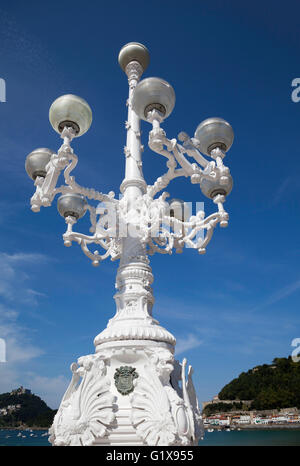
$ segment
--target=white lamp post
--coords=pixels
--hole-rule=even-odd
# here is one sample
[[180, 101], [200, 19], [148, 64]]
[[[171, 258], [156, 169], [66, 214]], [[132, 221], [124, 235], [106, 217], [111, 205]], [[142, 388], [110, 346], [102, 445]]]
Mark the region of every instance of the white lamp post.
[[[178, 137], [182, 144], [175, 139], [168, 139], [160, 124], [172, 113], [175, 102], [175, 94], [172, 86], [162, 79], [150, 78], [139, 81], [149, 62], [149, 51], [140, 43], [129, 43], [122, 48], [119, 55], [119, 64], [128, 77], [129, 86], [127, 139], [124, 151], [126, 159], [125, 177], [120, 188], [123, 196], [118, 200], [113, 192], [106, 194], [80, 186], [70, 174], [77, 164], [77, 158], [70, 145], [73, 139], [85, 133], [91, 125], [92, 113], [86, 101], [73, 95], [60, 96], [51, 106], [49, 116], [53, 128], [60, 134], [64, 141], [57, 153], [45, 148], [35, 150], [26, 157], [26, 172], [35, 181], [36, 191], [31, 200], [32, 211], [36, 212], [51, 204], [56, 194], [60, 194], [58, 201], [58, 210], [67, 223], [67, 230], [63, 236], [64, 244], [69, 247], [76, 241], [95, 266], [109, 256], [114, 260], [120, 259], [116, 282], [116, 313], [107, 326], [94, 340], [95, 354], [84, 356], [71, 365], [73, 376], [53, 422], [50, 440], [53, 445], [197, 445], [203, 431], [202, 421], [192, 379], [192, 369], [190, 365], [186, 376], [186, 359], [180, 364], [174, 357], [175, 338], [152, 317], [153, 296], [151, 287], [153, 277], [148, 257], [156, 252], [163, 253], [182, 252], [184, 246], [193, 247], [203, 254], [218, 222], [223, 227], [227, 226], [228, 216], [223, 207], [226, 195], [232, 190], [232, 179], [228, 168], [224, 166], [223, 159], [233, 140], [233, 130], [227, 122], [219, 118], [210, 118], [199, 125], [193, 138], [182, 132]], [[215, 203], [217, 211], [206, 218], [202, 210], [186, 219], [183, 214], [183, 202], [179, 200], [166, 201], [168, 193], [162, 192], [171, 180], [180, 176], [189, 177], [192, 183], [199, 184], [203, 193]], [[143, 177], [142, 168], [140, 122], [141, 118], [153, 126], [149, 134], [149, 148], [167, 158], [167, 171], [152, 185], [147, 185]], [[87, 211], [91, 216], [90, 236], [73, 231], [73, 226]], [[65, 185], [57, 187], [57, 179], [64, 169]], [[105, 250], [103, 255], [89, 247], [95, 243]], [[89, 204], [87, 198], [101, 202], [97, 208]], [[208, 156], [208, 161], [200, 152]]]

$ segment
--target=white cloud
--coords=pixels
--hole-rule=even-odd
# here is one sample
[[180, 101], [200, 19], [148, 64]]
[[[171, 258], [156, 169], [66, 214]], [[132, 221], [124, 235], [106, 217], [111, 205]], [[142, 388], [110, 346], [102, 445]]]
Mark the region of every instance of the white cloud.
[[195, 348], [199, 346], [203, 343], [198, 337], [192, 334], [189, 334], [185, 337], [177, 338], [177, 341], [175, 351], [176, 351], [176, 355], [178, 355], [184, 352]]
[[50, 408], [57, 409], [59, 406], [63, 396], [71, 380], [71, 376], [68, 378], [62, 375], [51, 377], [44, 377], [32, 372], [24, 374], [22, 371], [17, 371], [15, 367], [13, 367], [8, 364], [0, 363], [0, 393], [4, 393], [9, 392], [13, 389], [17, 388], [22, 385], [31, 390], [36, 395], [43, 399]]
[[6, 347], [6, 362], [0, 362], [0, 393], [9, 392], [13, 389], [21, 385], [32, 390], [32, 392], [41, 397], [52, 408], [57, 408], [69, 381], [66, 377], [62, 376], [52, 377], [44, 377], [32, 372], [28, 372], [28, 368], [31, 367], [33, 360], [45, 353], [43, 349], [33, 344], [29, 337], [30, 330], [19, 324], [18, 319], [19, 313], [10, 308], [0, 304], [0, 337], [5, 341]]
[[28, 336], [29, 330], [18, 324], [18, 313], [11, 309], [6, 309], [2, 304], [0, 307], [0, 335], [4, 340], [6, 344], [6, 362], [0, 363], [0, 393], [9, 392], [13, 389], [21, 385], [32, 390], [32, 392], [39, 396], [52, 408], [57, 408], [69, 381], [65, 376], [52, 377], [44, 377], [32, 372], [28, 372], [28, 367], [32, 366], [32, 361], [36, 358], [44, 354], [44, 350], [33, 344], [31, 342]]
[[[29, 287], [30, 278], [27, 274], [29, 265], [36, 266], [49, 260], [47, 256], [42, 254], [16, 253], [11, 255], [0, 251], [0, 297], [2, 301], [0, 305], [0, 337], [5, 341], [6, 353], [6, 362], [0, 362], [0, 393], [8, 392], [21, 385], [26, 386], [43, 399], [52, 407], [56, 409], [69, 381], [64, 376], [52, 377], [44, 377], [32, 372], [32, 364], [34, 359], [44, 354], [44, 350], [33, 343], [31, 337], [32, 330], [21, 323], [19, 305], [24, 311], [24, 306], [35, 306], [41, 298], [46, 295]], [[26, 271], [22, 271], [25, 265]]]
[[[5, 340], [6, 348], [6, 364], [10, 366], [11, 368], [17, 364], [26, 362], [43, 354], [43, 351], [39, 348], [31, 343], [28, 334], [28, 329], [18, 323], [18, 319], [19, 313], [15, 310], [0, 303], [0, 337]], [[0, 381], [0, 387], [1, 385], [1, 379]]]
[[57, 409], [68, 386], [70, 382], [71, 378], [71, 371], [70, 374], [70, 378], [61, 375], [54, 377], [47, 377], [41, 376], [34, 374], [30, 374], [28, 378], [28, 385], [31, 389], [33, 393], [39, 396], [53, 409]]
[[47, 262], [50, 258], [47, 256], [42, 254], [28, 253], [22, 253], [8, 254], [0, 251], [0, 297], [6, 300], [13, 301], [24, 301], [30, 304], [37, 304], [36, 296], [41, 294], [40, 293], [27, 287], [25, 284], [29, 277], [22, 269], [25, 265], [27, 268], [29, 264], [35, 265]]
[[19, 376], [18, 372], [14, 368], [10, 367], [7, 363], [0, 363], [0, 393], [4, 393], [9, 392], [14, 388], [16, 388], [21, 385], [22, 385], [22, 381]]
[[32, 263], [34, 264], [39, 263], [43, 263], [49, 261], [49, 257], [43, 254], [35, 253], [17, 253], [11, 254], [3, 253], [4, 252], [0, 253], [0, 257], [10, 263], [18, 264], [19, 263]]

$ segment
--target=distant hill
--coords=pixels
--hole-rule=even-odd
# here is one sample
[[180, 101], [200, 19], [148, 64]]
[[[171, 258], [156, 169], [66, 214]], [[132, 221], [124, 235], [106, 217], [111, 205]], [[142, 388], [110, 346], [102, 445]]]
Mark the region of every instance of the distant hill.
[[56, 410], [52, 410], [40, 397], [30, 393], [19, 393], [16, 392], [0, 394], [0, 427], [17, 427], [21, 425], [29, 427], [41, 427], [48, 428], [52, 423]]
[[242, 372], [238, 377], [223, 387], [218, 396], [220, 400], [254, 400], [249, 409], [263, 410], [281, 408], [295, 407], [300, 408], [300, 362], [294, 362], [290, 356], [287, 358], [275, 358], [270, 365], [266, 364], [258, 366], [246, 372]]

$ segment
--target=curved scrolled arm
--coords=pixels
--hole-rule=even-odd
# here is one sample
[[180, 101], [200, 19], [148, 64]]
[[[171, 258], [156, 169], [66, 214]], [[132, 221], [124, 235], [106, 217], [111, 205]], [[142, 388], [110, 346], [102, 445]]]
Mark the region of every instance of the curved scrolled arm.
[[[157, 179], [153, 185], [148, 185], [147, 192], [152, 198], [159, 192], [168, 186], [171, 181], [177, 177], [182, 176], [189, 177], [192, 184], [201, 184], [203, 180], [214, 181], [218, 180], [226, 185], [230, 176], [230, 171], [223, 163], [223, 158], [225, 154], [218, 148], [214, 149], [210, 155], [216, 160], [207, 161], [195, 146], [195, 142], [185, 133], [179, 133], [179, 139], [183, 140], [183, 145], [179, 144], [175, 138], [171, 140], [167, 138], [164, 130], [160, 127], [160, 123], [158, 119], [157, 112], [154, 111], [149, 119], [153, 123], [153, 128], [149, 134], [149, 140], [148, 144], [151, 150], [167, 158], [167, 163], [168, 171]], [[196, 161], [192, 163], [186, 158], [185, 154], [192, 158]]]
[[[78, 157], [74, 153], [70, 144], [75, 135], [74, 129], [65, 127], [61, 135], [64, 141], [57, 153], [53, 154], [49, 162], [46, 166], [46, 174], [45, 178], [41, 177], [37, 177], [35, 184], [37, 189], [31, 200], [31, 205], [35, 207], [34, 211], [37, 211], [39, 206], [50, 206], [56, 194], [76, 193], [81, 194], [88, 198], [96, 201], [118, 203], [118, 200], [114, 198], [115, 194], [112, 190], [109, 194], [104, 194], [94, 189], [86, 188], [81, 186], [75, 181], [75, 177], [70, 175], [70, 174], [76, 166], [78, 162]], [[65, 185], [56, 188], [58, 178], [62, 170], [64, 170]]]
[[201, 254], [206, 253], [206, 248], [212, 237], [215, 227], [219, 224], [223, 227], [228, 226], [228, 215], [223, 208], [223, 203], [224, 199], [218, 198], [218, 212], [212, 214], [205, 218], [204, 211], [199, 211], [196, 216], [191, 216], [186, 222], [164, 214], [158, 230], [156, 236], [153, 237], [151, 227], [144, 226], [144, 240], [148, 245], [150, 254], [157, 252], [163, 254], [171, 254], [173, 247], [177, 253], [181, 253], [184, 246], [195, 249]]
[[[31, 200], [32, 210], [36, 212], [43, 206], [50, 206], [55, 196], [61, 194], [58, 203], [59, 212], [66, 219], [67, 229], [63, 236], [65, 245], [70, 247], [74, 241], [79, 244], [84, 252], [92, 261], [93, 265], [97, 265], [108, 256], [113, 260], [120, 258], [130, 242], [122, 240], [126, 236], [133, 236], [137, 240], [132, 242], [138, 250], [143, 245], [150, 254], [158, 253], [171, 254], [174, 248], [178, 253], [182, 252], [184, 246], [195, 249], [200, 253], [204, 253], [217, 225], [225, 228], [228, 224], [228, 215], [223, 205], [232, 188], [232, 180], [229, 169], [223, 164], [223, 159], [233, 140], [233, 132], [229, 123], [219, 118], [208, 119], [198, 125], [193, 139], [184, 132], [179, 133], [178, 138], [169, 139], [160, 124], [172, 111], [175, 99], [174, 93], [167, 83], [151, 77], [148, 91], [137, 85], [142, 72], [141, 65], [133, 60], [126, 72], [129, 82], [128, 119], [126, 123], [127, 137], [125, 150], [126, 162], [125, 178], [120, 187], [124, 197], [117, 201], [113, 191], [104, 194], [96, 190], [79, 185], [72, 174], [79, 161], [71, 146], [73, 138], [86, 132], [90, 125], [92, 116], [88, 104], [76, 96], [62, 96], [53, 103], [50, 120], [54, 129], [62, 135], [63, 143], [56, 154], [48, 149], [39, 149], [28, 155], [30, 159], [26, 169], [29, 176], [35, 180], [36, 191]], [[199, 212], [186, 220], [176, 218], [171, 205], [178, 201], [167, 202], [168, 193], [164, 190], [172, 180], [182, 176], [189, 178], [192, 184], [198, 184], [203, 194], [214, 202], [218, 210], [206, 218], [204, 212]], [[140, 119], [144, 119], [152, 124], [148, 144], [151, 150], [165, 157], [167, 169], [152, 185], [146, 185], [142, 172]], [[73, 225], [89, 210], [91, 236], [73, 230]], [[68, 118], [62, 121], [61, 107], [67, 103], [77, 109], [73, 115], [74, 121]], [[162, 102], [148, 102], [152, 95], [153, 86], [157, 86], [164, 95]], [[104, 250], [103, 254], [90, 249], [92, 244], [99, 246]], [[64, 185], [57, 186], [58, 178], [63, 171]], [[97, 207], [90, 204], [87, 199], [101, 202]], [[157, 93], [155, 99], [163, 96]], [[104, 211], [111, 211], [108, 216]]]
[[[113, 197], [115, 196], [114, 191], [104, 194], [98, 191], [80, 186], [71, 174], [78, 162], [78, 158], [71, 147], [71, 142], [75, 135], [74, 129], [65, 127], [61, 135], [64, 141], [57, 153], [53, 153], [48, 164], [45, 167], [46, 173], [45, 177], [41, 176], [37, 176], [35, 180], [36, 191], [31, 200], [32, 210], [38, 212], [41, 206], [46, 207], [51, 205], [54, 198], [57, 194], [81, 194], [86, 198], [117, 206], [119, 201]], [[87, 203], [85, 209], [89, 211], [91, 225], [90, 232], [95, 234], [90, 236], [75, 232], [71, 229], [76, 222], [76, 217], [69, 216], [65, 219], [68, 226], [66, 232], [63, 236], [64, 242], [66, 246], [71, 246], [73, 241], [77, 242], [81, 247], [84, 253], [93, 261], [93, 265], [99, 265], [100, 262], [111, 255], [113, 261], [120, 255], [116, 250], [116, 246], [110, 235], [110, 231], [100, 228], [97, 221], [97, 209], [93, 206]], [[90, 243], [96, 243], [106, 250], [105, 254], [101, 255], [96, 251], [92, 253], [89, 248]], [[65, 184], [57, 187], [57, 182], [60, 174], [64, 169], [64, 176]]]
[[[229, 169], [223, 163], [224, 153], [218, 146], [209, 153], [213, 160], [208, 161], [199, 151], [197, 147], [198, 143], [196, 139], [191, 139], [186, 133], [180, 132], [178, 137], [182, 144], [175, 139], [168, 139], [165, 132], [160, 126], [161, 119], [158, 111], [154, 110], [148, 115], [148, 121], [152, 123], [153, 127], [149, 134], [149, 146], [151, 150], [167, 158], [168, 171], [156, 180], [154, 184], [147, 187], [148, 201], [144, 197], [144, 201], [149, 204], [152, 202], [152, 212], [155, 212], [152, 220], [148, 217], [140, 219], [144, 242], [148, 243], [149, 253], [154, 254], [155, 252], [171, 254], [174, 247], [177, 252], [182, 252], [183, 246], [196, 249], [201, 253], [205, 253], [206, 248], [212, 237], [215, 228], [219, 223], [221, 227], [227, 227], [229, 216], [224, 209], [225, 196], [231, 190], [232, 182]], [[192, 184], [199, 184], [202, 191], [206, 196], [211, 198], [218, 208], [216, 212], [205, 218], [204, 212], [198, 212], [196, 216], [192, 216], [185, 222], [165, 214], [161, 215], [158, 205], [154, 208], [156, 201], [163, 200], [169, 195], [164, 191], [158, 199], [154, 199], [157, 193], [166, 188], [171, 181], [180, 176], [189, 177]], [[153, 224], [159, 224], [157, 234], [153, 236]], [[160, 224], [157, 217], [161, 218]], [[192, 163], [190, 159], [195, 159]]]
[[[110, 229], [100, 229], [97, 225], [97, 232], [93, 235], [87, 235], [73, 231], [73, 226], [76, 222], [75, 218], [71, 216], [67, 216], [65, 220], [67, 224], [67, 230], [63, 236], [65, 246], [70, 247], [73, 241], [77, 242], [81, 247], [86, 256], [90, 258], [94, 266], [98, 266], [100, 262], [107, 258], [111, 255], [111, 260], [115, 260], [120, 258], [121, 252], [121, 243], [115, 238], [113, 238]], [[97, 244], [101, 246], [106, 252], [101, 255], [98, 250], [91, 252], [89, 248], [89, 244]]]

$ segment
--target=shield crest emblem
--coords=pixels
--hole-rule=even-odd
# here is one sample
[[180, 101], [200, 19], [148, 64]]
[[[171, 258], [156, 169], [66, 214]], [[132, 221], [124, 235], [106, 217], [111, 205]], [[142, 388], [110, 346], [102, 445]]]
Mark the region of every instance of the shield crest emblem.
[[122, 367], [116, 369], [114, 376], [115, 381], [115, 385], [119, 393], [123, 394], [121, 395], [126, 395], [130, 393], [134, 390], [134, 386], [133, 383], [134, 379], [138, 377], [138, 375], [135, 368], [130, 366], [120, 366]]

